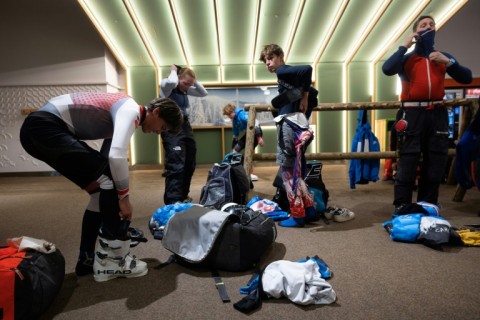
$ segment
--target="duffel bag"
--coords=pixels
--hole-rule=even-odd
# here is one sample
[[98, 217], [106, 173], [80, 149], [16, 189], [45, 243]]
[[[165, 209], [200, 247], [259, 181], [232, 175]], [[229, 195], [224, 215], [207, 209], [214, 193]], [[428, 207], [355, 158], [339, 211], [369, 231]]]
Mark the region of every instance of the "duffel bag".
[[62, 253], [52, 244], [41, 240], [25, 237], [15, 239], [20, 239], [24, 238], [22, 243], [28, 243], [43, 244], [43, 248], [41, 251], [22, 246], [15, 246], [11, 240], [8, 247], [0, 247], [0, 320], [38, 319], [49, 307], [58, 293], [63, 283], [65, 272], [65, 261]]
[[274, 221], [260, 211], [254, 211], [243, 205], [235, 205], [228, 207], [227, 212], [199, 206], [193, 206], [183, 212], [179, 212], [172, 216], [166, 225], [162, 242], [163, 246], [177, 257], [188, 263], [207, 267], [215, 270], [234, 271], [244, 271], [256, 267], [261, 258], [272, 245], [276, 238], [276, 229]]

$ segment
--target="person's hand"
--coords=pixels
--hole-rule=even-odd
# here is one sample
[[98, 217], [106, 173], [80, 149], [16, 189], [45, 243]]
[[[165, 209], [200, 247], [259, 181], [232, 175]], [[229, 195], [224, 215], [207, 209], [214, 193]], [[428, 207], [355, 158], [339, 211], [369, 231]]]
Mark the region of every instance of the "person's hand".
[[307, 111], [308, 105], [308, 92], [305, 93], [300, 101], [300, 112], [305, 113]]
[[119, 204], [120, 210], [119, 214], [122, 219], [131, 220], [133, 212], [133, 209], [131, 204], [129, 200], [129, 196], [128, 196], [119, 200]]
[[435, 51], [429, 54], [429, 60], [434, 61], [440, 64], [448, 64], [450, 61], [450, 59], [439, 51]]
[[177, 66], [173, 64], [170, 69], [172, 71], [173, 71], [177, 72], [178, 70]]
[[404, 47], [409, 48], [415, 43], [419, 36], [418, 33], [415, 32], [408, 35], [403, 44]]
[[257, 141], [258, 141], [258, 146], [259, 144], [262, 148], [264, 146], [264, 142], [262, 137], [259, 137]]

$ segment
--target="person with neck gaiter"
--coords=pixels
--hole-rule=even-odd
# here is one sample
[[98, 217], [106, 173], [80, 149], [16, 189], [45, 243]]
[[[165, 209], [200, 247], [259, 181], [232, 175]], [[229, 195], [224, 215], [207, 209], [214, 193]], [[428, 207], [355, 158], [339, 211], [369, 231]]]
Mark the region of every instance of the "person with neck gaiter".
[[[411, 204], [417, 171], [417, 167], [420, 163], [420, 177], [418, 183], [417, 202], [423, 201], [434, 204], [438, 204], [439, 190], [448, 160], [448, 109], [442, 104], [445, 93], [444, 82], [446, 73], [459, 83], [467, 84], [472, 81], [472, 71], [463, 66], [449, 53], [438, 51], [434, 48], [434, 43], [436, 31], [434, 19], [430, 16], [420, 16], [413, 25], [413, 32], [407, 36], [404, 42], [398, 49], [382, 66], [384, 74], [390, 76], [398, 74], [402, 85], [402, 91], [400, 96], [401, 107], [397, 113], [395, 127], [398, 140], [397, 146], [399, 153], [399, 158], [394, 187], [394, 199], [393, 204], [397, 211], [402, 205]], [[414, 45], [414, 51], [406, 53]]]

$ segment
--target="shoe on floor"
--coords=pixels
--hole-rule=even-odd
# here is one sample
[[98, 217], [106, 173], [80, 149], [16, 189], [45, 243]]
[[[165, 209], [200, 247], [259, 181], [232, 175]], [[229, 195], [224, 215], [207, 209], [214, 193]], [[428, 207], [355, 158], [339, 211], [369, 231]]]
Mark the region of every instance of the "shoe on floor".
[[254, 174], [250, 174], [250, 177], [251, 181], [258, 181], [258, 176]]
[[284, 227], [299, 228], [304, 227], [305, 223], [304, 218], [295, 218], [291, 217], [287, 219], [280, 221], [279, 224], [280, 226]]
[[351, 211], [345, 208], [332, 207], [328, 207], [325, 213], [325, 217], [330, 220], [334, 220], [336, 222], [345, 222], [354, 219], [355, 215], [354, 212]]

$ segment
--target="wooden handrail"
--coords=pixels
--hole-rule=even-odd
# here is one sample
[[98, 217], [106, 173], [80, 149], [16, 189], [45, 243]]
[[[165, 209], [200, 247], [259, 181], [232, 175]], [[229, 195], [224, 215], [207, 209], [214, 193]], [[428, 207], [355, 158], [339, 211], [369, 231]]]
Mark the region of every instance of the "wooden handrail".
[[[247, 125], [244, 167], [247, 173], [251, 171], [253, 159], [258, 160], [276, 160], [276, 154], [272, 153], [254, 154], [254, 142], [255, 120], [257, 112], [270, 112], [275, 110], [271, 104], [252, 104], [245, 105], [245, 109], [249, 111], [249, 116]], [[401, 105], [401, 101], [388, 101], [384, 102], [370, 102], [348, 103], [321, 103], [312, 111], [340, 111], [375, 110], [398, 109]], [[336, 160], [359, 159], [376, 159], [393, 158], [397, 157], [396, 152], [392, 151], [384, 152], [351, 152], [309, 153], [305, 154], [307, 160]], [[459, 132], [459, 140], [466, 127], [471, 121], [471, 117], [479, 107], [479, 99], [452, 99], [443, 101], [445, 106], [456, 106], [471, 107], [471, 112], [463, 112], [462, 125]], [[462, 201], [465, 191], [459, 190], [460, 186], [458, 186], [454, 201]], [[456, 149], [449, 149], [448, 153], [450, 157], [454, 157]]]

